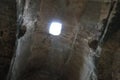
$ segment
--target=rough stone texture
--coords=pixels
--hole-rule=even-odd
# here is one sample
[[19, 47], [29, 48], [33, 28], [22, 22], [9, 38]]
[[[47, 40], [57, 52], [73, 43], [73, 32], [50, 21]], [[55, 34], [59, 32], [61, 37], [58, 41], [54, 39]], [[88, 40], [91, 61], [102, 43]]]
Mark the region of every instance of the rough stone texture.
[[16, 37], [15, 39], [16, 33], [15, 35], [16, 31], [16, 7], [15, 0], [1, 0], [0, 3], [0, 80], [4, 80], [5, 79], [10, 65], [11, 59], [13, 55], [14, 51], [15, 41]]
[[108, 32], [107, 33], [104, 40], [105, 42], [103, 46], [102, 45], [102, 49], [103, 49], [100, 57], [98, 63], [97, 68], [98, 66], [98, 80], [120, 80], [120, 26], [119, 28], [120, 24], [120, 2], [118, 3], [117, 4], [115, 8], [115, 13], [114, 13], [112, 18], [109, 24]]
[[[97, 22], [98, 24], [100, 18], [101, 8], [102, 3], [100, 2], [93, 1], [77, 0], [59, 0], [61, 1], [55, 0], [26, 0], [24, 4], [24, 0], [19, 2], [19, 0], [17, 1], [19, 10], [23, 11], [18, 16], [18, 21], [21, 22], [19, 28], [24, 27], [26, 27], [26, 32], [18, 39], [18, 43], [16, 51], [16, 57], [14, 57], [15, 63], [14, 61], [14, 65], [12, 65], [12, 69], [11, 80], [63, 80], [85, 80], [96, 79], [96, 76], [94, 72], [95, 67], [94, 64], [93, 58], [95, 54], [95, 53], [90, 47], [88, 43], [93, 40], [93, 42], [97, 40], [100, 35], [101, 32], [97, 32], [102, 28], [97, 28]], [[56, 21], [56, 20], [61, 22], [63, 23], [63, 27], [61, 35], [57, 36], [50, 35], [48, 31], [49, 31], [49, 25], [52, 21]], [[23, 7], [23, 10], [20, 8]], [[24, 5], [24, 8], [23, 6], [19, 5]], [[92, 8], [95, 7], [95, 9]]]
[[103, 49], [99, 60], [98, 63], [99, 63], [98, 68], [98, 74], [99, 72], [98, 79], [101, 80], [120, 80], [120, 31], [118, 32], [113, 34], [113, 36], [103, 45]]
[[[104, 0], [102, 3], [102, 0], [46, 0], [17, 0], [17, 9], [18, 11], [17, 16], [18, 20], [17, 24], [18, 28], [17, 37], [17, 42], [16, 55], [13, 59], [13, 65], [11, 65], [12, 70], [11, 68], [8, 78], [12, 78], [9, 80], [92, 80], [96, 80], [94, 61], [95, 52], [98, 47], [98, 39], [101, 34], [103, 22], [102, 20], [105, 19], [108, 14], [110, 3], [109, 5], [110, 0]], [[103, 50], [98, 62], [98, 79], [101, 80], [119, 80], [120, 72], [120, 65], [119, 61], [120, 57], [119, 51], [120, 53], [120, 38], [119, 36], [120, 32], [116, 32], [118, 33], [114, 33], [112, 37], [102, 46]], [[2, 54], [0, 53], [0, 59], [4, 59], [0, 61], [0, 70], [7, 70], [8, 69], [11, 58], [13, 51], [13, 47], [15, 40], [15, 25], [11, 25], [15, 23], [15, 17], [11, 16], [16, 13], [9, 13], [15, 11], [15, 6], [13, 10], [13, 5], [14, 6], [12, 2], [6, 3], [6, 1], [2, 1], [0, 6], [3, 6], [3, 4], [7, 4], [7, 6], [12, 7], [12, 8], [6, 10], [10, 10], [11, 11], [6, 11], [5, 7], [2, 7], [4, 13], [4, 9], [6, 14], [1, 13], [0, 11], [0, 16], [2, 16], [6, 17], [1, 19], [1, 23], [2, 27], [0, 25], [0, 43], [2, 46], [0, 44], [0, 51]], [[48, 33], [49, 25], [51, 22], [56, 20], [59, 21], [63, 23], [63, 27], [62, 32], [60, 36], [53, 36]], [[1, 68], [1, 63], [8, 64], [7, 69], [4, 67], [6, 69]], [[2, 56], [5, 52], [8, 58], [1, 58], [1, 54]], [[9, 50], [4, 49], [4, 45], [5, 47], [10, 46], [9, 52], [6, 52]], [[3, 27], [7, 29], [7, 31], [2, 31]], [[3, 71], [0, 71], [2, 73], [0, 76], [4, 77]], [[6, 45], [2, 43], [4, 42], [7, 44]], [[12, 27], [8, 27], [9, 24]], [[7, 24], [8, 20], [10, 22]], [[9, 15], [9, 18], [5, 18], [8, 17]], [[13, 19], [14, 17], [14, 20], [10, 20]], [[6, 21], [6, 24], [2, 24], [5, 23]], [[11, 34], [9, 33], [14, 32]]]

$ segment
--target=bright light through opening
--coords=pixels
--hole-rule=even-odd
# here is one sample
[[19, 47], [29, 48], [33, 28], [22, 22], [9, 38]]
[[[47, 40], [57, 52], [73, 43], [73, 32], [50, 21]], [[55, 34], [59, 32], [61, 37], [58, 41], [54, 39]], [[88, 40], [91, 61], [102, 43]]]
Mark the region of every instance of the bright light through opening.
[[50, 24], [49, 33], [56, 36], [57, 36], [61, 34], [62, 24], [58, 22], [53, 22]]

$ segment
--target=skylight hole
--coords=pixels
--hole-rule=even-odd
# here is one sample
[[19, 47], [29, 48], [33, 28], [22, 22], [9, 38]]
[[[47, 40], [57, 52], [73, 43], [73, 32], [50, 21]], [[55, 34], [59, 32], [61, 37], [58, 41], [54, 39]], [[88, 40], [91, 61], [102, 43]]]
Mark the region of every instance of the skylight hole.
[[57, 36], [61, 34], [62, 27], [62, 23], [58, 22], [52, 22], [50, 25], [49, 29], [49, 33], [52, 35]]

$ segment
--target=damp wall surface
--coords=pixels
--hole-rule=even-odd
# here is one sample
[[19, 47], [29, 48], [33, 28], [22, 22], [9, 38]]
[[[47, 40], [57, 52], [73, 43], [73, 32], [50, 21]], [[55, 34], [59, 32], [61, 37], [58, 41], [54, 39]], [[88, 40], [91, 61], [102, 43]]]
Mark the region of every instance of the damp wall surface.
[[[106, 17], [106, 15], [103, 16], [105, 17], [101, 17], [101, 10], [104, 14], [105, 10], [107, 14], [107, 12], [106, 8], [110, 6], [108, 5], [104, 7], [103, 6], [103, 2], [79, 0], [68, 0], [63, 1], [49, 0], [17, 0], [17, 8], [18, 12], [17, 15], [18, 20], [17, 22], [18, 26], [17, 41], [16, 55], [13, 59], [10, 72], [10, 80], [40, 80], [38, 79], [45, 80], [92, 80], [90, 79], [96, 80], [97, 78], [95, 71], [94, 58], [94, 57], [96, 53], [95, 51], [97, 47], [96, 43], [90, 46], [89, 43], [90, 43], [95, 40], [95, 41], [98, 40], [99, 36], [100, 36], [101, 32], [100, 32], [102, 23], [100, 23], [102, 18]], [[57, 21], [55, 20], [62, 22], [63, 25], [62, 32], [59, 36], [54, 36], [50, 34], [49, 33], [49, 24], [53, 21]], [[99, 24], [101, 26], [98, 26], [98, 22]], [[94, 9], [92, 8], [95, 7]]]

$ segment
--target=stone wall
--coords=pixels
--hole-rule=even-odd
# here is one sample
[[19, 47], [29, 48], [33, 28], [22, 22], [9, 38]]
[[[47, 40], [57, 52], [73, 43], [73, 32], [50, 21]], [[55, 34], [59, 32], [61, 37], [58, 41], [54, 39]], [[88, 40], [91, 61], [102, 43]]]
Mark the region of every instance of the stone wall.
[[[40, 80], [38, 79], [45, 80], [85, 80], [96, 79], [94, 62], [95, 51], [89, 45], [89, 43], [93, 41], [93, 45], [95, 40], [96, 41], [94, 49], [98, 48], [97, 47], [97, 40], [100, 35], [101, 32], [97, 32], [101, 29], [101, 26], [98, 27], [97, 25], [100, 21], [99, 22], [102, 6], [102, 2], [98, 2], [81, 0], [66, 0], [62, 1], [52, 0], [35, 0], [37, 1], [31, 0], [26, 0], [25, 3], [21, 0], [21, 2], [17, 1], [18, 5], [24, 5], [24, 7], [22, 6], [17, 7], [22, 11], [18, 16], [18, 20], [20, 23], [19, 29], [22, 30], [21, 28], [24, 27], [26, 30], [23, 35], [19, 37], [17, 41], [18, 43], [16, 51], [16, 57], [14, 57], [14, 65], [12, 65], [12, 69], [11, 80]], [[52, 36], [54, 35], [49, 34], [49, 24], [53, 21], [58, 21], [62, 22], [63, 26], [62, 32], [61, 35], [57, 36]], [[22, 7], [23, 9], [20, 8]], [[92, 8], [94, 7], [95, 9]]]
[[98, 63], [97, 68], [98, 66], [98, 80], [120, 80], [120, 76], [119, 78], [120, 74], [120, 49], [119, 51], [120, 47], [120, 26], [119, 28], [120, 24], [120, 3], [119, 1], [115, 7], [115, 11], [112, 16], [112, 18], [109, 23], [109, 26], [108, 31], [105, 37], [103, 47], [102, 45], [102, 49], [103, 49], [100, 57]]
[[[103, 0], [105, 1], [99, 0], [59, 0], [61, 1], [55, 0], [17, 0], [17, 21], [16, 18], [16, 5], [15, 1], [5, 0], [0, 2], [1, 11], [0, 14], [0, 80], [4, 80], [8, 72], [10, 61], [12, 64], [8, 76], [8, 80], [92, 80], [96, 80], [97, 78], [95, 71], [97, 69], [98, 80], [119, 80], [119, 66], [120, 68], [119, 59], [120, 45], [119, 28], [115, 27], [117, 26], [119, 27], [119, 21], [120, 21], [117, 17], [119, 17], [119, 9], [116, 17], [119, 20], [114, 19], [112, 24], [108, 31], [107, 36], [109, 36], [105, 42], [102, 47], [103, 49], [101, 55], [97, 55], [96, 53], [100, 53], [101, 49], [98, 45], [98, 41], [101, 34], [103, 30], [104, 20], [107, 18], [110, 6], [110, 0]], [[57, 36], [52, 36], [54, 35], [49, 34], [49, 26], [51, 22], [57, 20], [63, 23], [63, 27], [61, 35]], [[15, 51], [15, 55], [13, 57], [16, 35], [16, 29], [17, 31], [17, 43]], [[95, 56], [99, 56], [99, 59], [95, 59]], [[95, 67], [95, 62], [97, 62], [97, 68]], [[11, 61], [12, 55], [13, 56], [12, 63]], [[16, 21], [17, 23], [17, 30], [16, 27]], [[112, 35], [111, 33], [112, 30]]]
[[14, 52], [16, 35], [16, 4], [15, 0], [1, 0], [0, 3], [0, 80], [5, 80], [7, 73], [8, 72], [12, 57]]

